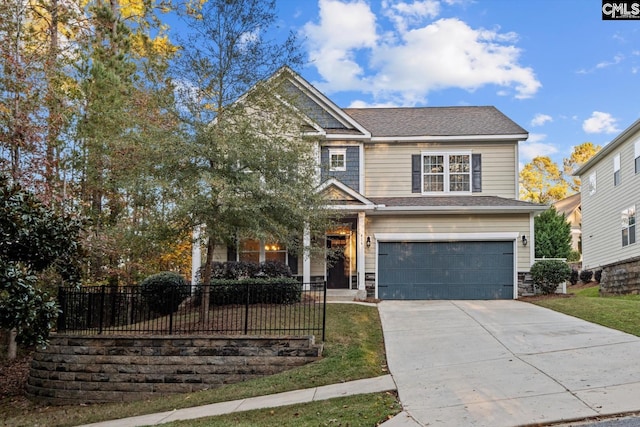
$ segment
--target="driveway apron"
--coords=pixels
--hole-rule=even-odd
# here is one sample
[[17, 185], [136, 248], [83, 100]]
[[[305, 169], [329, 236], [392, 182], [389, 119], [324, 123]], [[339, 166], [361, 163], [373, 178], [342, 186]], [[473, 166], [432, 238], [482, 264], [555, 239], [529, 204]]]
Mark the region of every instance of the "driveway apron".
[[396, 383], [404, 410], [418, 425], [467, 426], [516, 426], [546, 423], [640, 410], [640, 338], [527, 303], [513, 300], [492, 301], [384, 301], [379, 304], [389, 368]]

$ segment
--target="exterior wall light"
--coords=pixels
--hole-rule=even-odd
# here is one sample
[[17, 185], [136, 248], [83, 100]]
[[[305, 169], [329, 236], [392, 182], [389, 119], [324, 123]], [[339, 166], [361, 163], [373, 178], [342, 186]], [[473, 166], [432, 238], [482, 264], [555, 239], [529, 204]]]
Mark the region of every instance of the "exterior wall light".
[[525, 235], [522, 235], [522, 242], [523, 246], [525, 246], [526, 248], [528, 241]]
[[371, 240], [370, 236], [367, 236], [366, 241], [366, 245], [369, 249], [371, 246]]

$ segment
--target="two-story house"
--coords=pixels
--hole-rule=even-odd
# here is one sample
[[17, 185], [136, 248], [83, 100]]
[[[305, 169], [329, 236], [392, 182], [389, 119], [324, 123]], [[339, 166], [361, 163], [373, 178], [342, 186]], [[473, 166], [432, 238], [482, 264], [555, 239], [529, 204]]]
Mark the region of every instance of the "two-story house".
[[363, 297], [366, 288], [370, 296], [383, 299], [509, 299], [518, 297], [518, 285], [529, 270], [534, 258], [534, 216], [548, 207], [518, 200], [518, 144], [529, 136], [527, 132], [494, 107], [358, 108], [341, 108], [297, 74], [285, 67], [278, 72], [287, 79], [288, 91], [294, 94], [319, 140], [317, 148], [319, 167], [319, 191], [323, 192], [330, 207], [340, 213], [343, 225], [326, 233], [327, 246], [344, 254], [336, 262], [328, 263], [321, 256], [291, 257], [278, 243], [253, 241], [241, 242], [237, 251], [229, 252], [227, 259], [261, 261], [274, 259], [287, 262], [304, 283], [326, 281], [329, 289], [349, 289]]
[[581, 178], [583, 269], [594, 270], [603, 269], [600, 285], [603, 293], [640, 293], [640, 245], [638, 241], [637, 220], [637, 209], [640, 204], [640, 121], [639, 119], [615, 138], [585, 164], [574, 173]]

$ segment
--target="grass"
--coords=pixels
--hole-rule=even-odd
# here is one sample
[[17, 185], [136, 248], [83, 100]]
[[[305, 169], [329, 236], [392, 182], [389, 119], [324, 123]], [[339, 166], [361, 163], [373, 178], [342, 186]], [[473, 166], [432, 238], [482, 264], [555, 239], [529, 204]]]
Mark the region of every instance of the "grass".
[[598, 324], [635, 335], [640, 337], [640, 295], [608, 296], [602, 298], [599, 294], [599, 286], [574, 290], [569, 290], [573, 297], [543, 299], [538, 301], [531, 301], [535, 304]]
[[194, 420], [182, 421], [164, 424], [168, 427], [226, 427], [231, 425], [235, 427], [268, 427], [323, 426], [336, 425], [334, 426], [367, 427], [374, 426], [392, 417], [402, 410], [393, 393], [377, 393], [351, 396], [343, 398], [326, 400], [275, 408], [267, 410], [256, 410]]
[[[325, 345], [322, 360], [275, 375], [241, 383], [227, 385], [213, 390], [157, 398], [147, 401], [81, 406], [70, 406], [48, 407], [26, 402], [17, 403], [9, 399], [0, 402], [0, 419], [5, 426], [71, 426], [176, 409], [313, 387], [384, 375], [387, 371], [382, 331], [377, 308], [359, 305], [345, 304], [327, 304], [327, 312]], [[370, 410], [375, 410], [376, 401], [372, 399]], [[340, 406], [339, 402], [334, 404]]]

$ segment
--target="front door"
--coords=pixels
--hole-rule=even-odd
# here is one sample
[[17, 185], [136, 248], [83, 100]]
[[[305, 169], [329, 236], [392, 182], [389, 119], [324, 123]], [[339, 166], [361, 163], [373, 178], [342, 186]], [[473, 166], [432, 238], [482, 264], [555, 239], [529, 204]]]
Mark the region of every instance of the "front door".
[[332, 289], [349, 289], [349, 260], [345, 256], [345, 252], [347, 245], [348, 235], [337, 235], [335, 236], [327, 236], [327, 248], [331, 249], [336, 253], [336, 257], [332, 260], [331, 265], [327, 267], [327, 288]]

